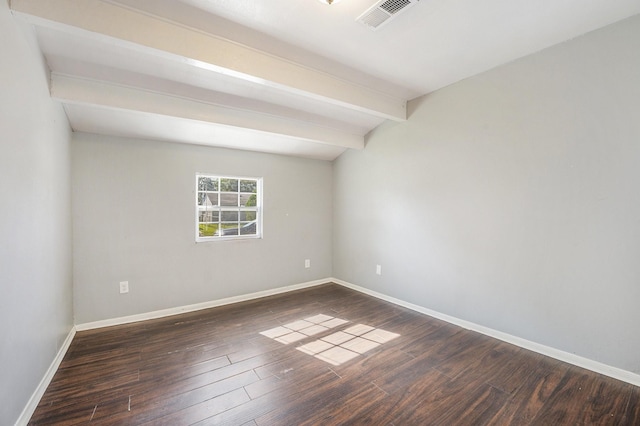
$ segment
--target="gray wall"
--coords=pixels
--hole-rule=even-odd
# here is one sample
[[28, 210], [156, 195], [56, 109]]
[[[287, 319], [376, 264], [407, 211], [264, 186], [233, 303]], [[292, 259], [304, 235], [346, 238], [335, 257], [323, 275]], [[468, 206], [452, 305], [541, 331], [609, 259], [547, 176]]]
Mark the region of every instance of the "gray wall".
[[69, 140], [70, 132], [63, 109], [49, 99], [47, 71], [30, 27], [20, 27], [11, 16], [5, 1], [0, 2], [0, 99], [0, 292], [0, 367], [0, 424], [9, 425], [15, 422], [48, 369], [73, 325], [72, 302], [70, 196], [69, 170], [70, 166]]
[[[344, 153], [334, 164], [334, 235], [333, 268], [335, 277], [424, 307], [640, 374], [640, 189], [640, 17], [633, 18], [490, 71], [411, 102], [407, 123], [387, 123], [370, 134], [365, 151]], [[375, 275], [375, 264], [382, 264], [382, 276]]]
[[[332, 164], [328, 162], [199, 146], [127, 139], [77, 133], [72, 140], [72, 170], [74, 253], [74, 290], [76, 323], [79, 324], [231, 297], [319, 279], [331, 276], [331, 258]], [[264, 239], [195, 243], [195, 172], [244, 176], [264, 177]], [[119, 294], [119, 281], [129, 281], [129, 294]], [[311, 259], [311, 269], [304, 269], [305, 258]]]

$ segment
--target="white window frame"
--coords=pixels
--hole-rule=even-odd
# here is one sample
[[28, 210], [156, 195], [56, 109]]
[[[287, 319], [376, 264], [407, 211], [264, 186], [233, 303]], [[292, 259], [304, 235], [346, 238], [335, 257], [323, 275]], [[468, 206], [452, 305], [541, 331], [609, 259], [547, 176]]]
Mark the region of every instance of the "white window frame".
[[[232, 176], [197, 172], [195, 178], [195, 236], [196, 242], [223, 241], [227, 240], [262, 239], [262, 209], [263, 177]], [[203, 177], [218, 179], [218, 183], [222, 179], [245, 180], [256, 181], [256, 206], [240, 206], [240, 201], [237, 206], [220, 206], [220, 199], [217, 206], [213, 206], [213, 209], [208, 210], [199, 204], [199, 198], [200, 194], [209, 192], [221, 194], [224, 193], [219, 186], [217, 191], [201, 191], [199, 187], [199, 178]], [[200, 213], [203, 211], [218, 211], [218, 230], [221, 230], [223, 212], [228, 211], [235, 211], [239, 212], [237, 229], [240, 230], [242, 224], [240, 212], [255, 212], [256, 233], [241, 235], [239, 231], [237, 235], [222, 235], [200, 236]], [[238, 195], [243, 194], [238, 187]], [[217, 223], [213, 221], [203, 223]]]

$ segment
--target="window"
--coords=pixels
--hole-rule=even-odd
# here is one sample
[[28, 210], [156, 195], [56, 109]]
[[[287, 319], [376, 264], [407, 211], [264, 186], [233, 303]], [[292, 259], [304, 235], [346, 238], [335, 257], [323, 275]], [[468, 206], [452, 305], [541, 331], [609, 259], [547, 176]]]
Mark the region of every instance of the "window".
[[262, 178], [228, 177], [200, 174], [196, 174], [196, 241], [205, 241], [223, 239], [261, 238], [261, 230]]

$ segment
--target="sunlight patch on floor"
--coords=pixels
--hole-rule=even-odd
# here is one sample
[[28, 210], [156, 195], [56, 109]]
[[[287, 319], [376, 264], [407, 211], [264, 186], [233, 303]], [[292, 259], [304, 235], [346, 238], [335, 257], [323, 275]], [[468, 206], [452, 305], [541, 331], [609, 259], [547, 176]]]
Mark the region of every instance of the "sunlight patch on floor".
[[[297, 347], [296, 349], [333, 365], [340, 365], [400, 336], [396, 333], [363, 324], [357, 324], [328, 335], [316, 340]], [[321, 314], [299, 320], [261, 332], [260, 334], [284, 344], [288, 344], [300, 341], [310, 336], [316, 335], [349, 322], [346, 320]]]

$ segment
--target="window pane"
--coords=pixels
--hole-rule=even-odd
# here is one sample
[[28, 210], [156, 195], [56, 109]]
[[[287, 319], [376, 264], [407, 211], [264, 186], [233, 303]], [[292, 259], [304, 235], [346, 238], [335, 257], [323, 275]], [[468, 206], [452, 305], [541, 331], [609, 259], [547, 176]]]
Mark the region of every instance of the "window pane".
[[220, 196], [221, 205], [224, 206], [238, 206], [238, 194], [236, 193], [221, 193]]
[[257, 181], [253, 180], [240, 180], [240, 192], [253, 193], [257, 193]]
[[256, 220], [257, 213], [254, 211], [241, 211], [240, 214], [240, 221], [252, 221]]
[[256, 233], [256, 222], [254, 221], [255, 222], [242, 223], [240, 229], [240, 235], [255, 235]]
[[220, 191], [231, 192], [238, 192], [238, 180], [236, 179], [220, 179]]
[[202, 237], [210, 237], [214, 236], [218, 228], [218, 224], [199, 224], [199, 236]]
[[238, 235], [238, 224], [236, 223], [224, 223], [221, 225], [222, 229], [220, 233], [219, 231], [219, 236], [223, 236]]
[[198, 205], [203, 206], [218, 206], [218, 193], [199, 193], [198, 196]]
[[224, 222], [228, 222], [232, 221], [237, 222], [238, 220], [238, 211], [223, 211], [222, 214], [222, 221]]
[[219, 220], [219, 211], [215, 210], [205, 210], [199, 212], [199, 222], [218, 222]]
[[198, 182], [198, 190], [201, 191], [217, 191], [218, 189], [218, 179], [216, 178], [204, 177], [199, 177]]
[[245, 206], [249, 207], [258, 205], [257, 204], [257, 195], [255, 194], [240, 194], [240, 206], [245, 207]]

